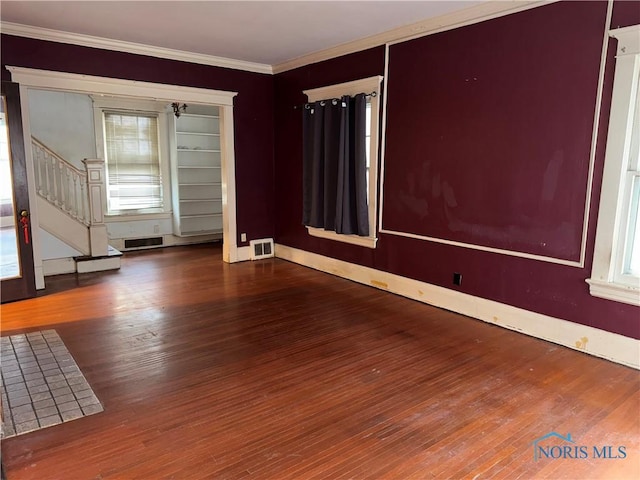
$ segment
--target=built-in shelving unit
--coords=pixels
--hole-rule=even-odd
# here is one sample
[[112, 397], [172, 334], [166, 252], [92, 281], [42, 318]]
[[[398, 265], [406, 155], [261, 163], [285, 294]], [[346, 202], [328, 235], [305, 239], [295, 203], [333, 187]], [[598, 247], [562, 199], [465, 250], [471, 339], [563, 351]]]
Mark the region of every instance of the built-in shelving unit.
[[170, 134], [171, 142], [174, 234], [180, 236], [189, 236], [219, 234], [223, 232], [222, 215], [221, 161], [220, 121], [217, 107], [201, 107], [195, 108], [189, 107], [189, 113], [183, 113], [177, 118], [171, 113], [175, 136]]

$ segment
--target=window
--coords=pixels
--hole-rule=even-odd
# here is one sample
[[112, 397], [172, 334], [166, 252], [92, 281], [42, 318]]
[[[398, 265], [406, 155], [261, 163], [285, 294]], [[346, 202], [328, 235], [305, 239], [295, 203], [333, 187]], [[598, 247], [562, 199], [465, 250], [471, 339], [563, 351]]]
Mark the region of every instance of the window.
[[376, 92], [376, 95], [367, 96], [366, 113], [366, 160], [367, 182], [367, 200], [369, 227], [369, 236], [364, 236], [339, 234], [335, 232], [313, 227], [307, 227], [308, 233], [313, 236], [374, 248], [376, 244], [377, 194], [379, 131], [379, 119], [380, 87], [383, 77], [375, 76], [364, 79], [305, 91], [309, 102], [332, 98], [339, 98], [345, 95], [353, 96], [362, 93]]
[[611, 31], [610, 35], [618, 39], [618, 44], [611, 112], [605, 157], [605, 163], [596, 237], [592, 274], [588, 281], [591, 295], [636, 305], [640, 305], [640, 131], [640, 26], [633, 26]]
[[164, 195], [169, 193], [167, 163], [162, 156], [167, 150], [164, 146], [168, 140], [164, 110], [165, 106], [155, 102], [133, 101], [111, 98], [101, 98], [93, 97], [97, 136], [98, 152], [102, 152], [104, 156], [107, 182], [107, 215], [129, 215], [167, 212], [169, 202], [165, 202]]
[[140, 210], [162, 208], [163, 204], [158, 142], [158, 124], [157, 115], [139, 114], [116, 112], [104, 112], [105, 149], [107, 182], [108, 211]]

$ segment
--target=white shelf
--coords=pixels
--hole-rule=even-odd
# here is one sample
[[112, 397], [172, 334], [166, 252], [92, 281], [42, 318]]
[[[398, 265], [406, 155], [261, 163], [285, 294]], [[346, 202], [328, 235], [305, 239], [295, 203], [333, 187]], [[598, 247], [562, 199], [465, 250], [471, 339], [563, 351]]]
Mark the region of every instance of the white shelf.
[[171, 136], [174, 225], [174, 234], [181, 236], [190, 236], [216, 234], [222, 233], [222, 201], [220, 124], [218, 115], [210, 115], [199, 113], [184, 113], [177, 119], [173, 119], [174, 135]]
[[177, 168], [182, 169], [219, 169], [222, 167], [218, 166], [201, 166], [185, 165], [182, 165], [177, 167]]
[[178, 148], [177, 151], [180, 152], [211, 152], [218, 153], [222, 151], [219, 149], [208, 149], [188, 148]]
[[197, 132], [190, 132], [180, 131], [176, 131], [176, 134], [181, 135], [187, 135], [206, 136], [212, 136], [219, 137], [220, 135], [219, 133], [215, 133]]

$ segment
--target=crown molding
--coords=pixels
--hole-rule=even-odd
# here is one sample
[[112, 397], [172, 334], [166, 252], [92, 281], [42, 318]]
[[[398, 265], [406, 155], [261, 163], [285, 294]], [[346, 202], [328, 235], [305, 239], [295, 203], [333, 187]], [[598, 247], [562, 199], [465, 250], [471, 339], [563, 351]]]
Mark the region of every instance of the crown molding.
[[61, 31], [7, 22], [0, 22], [0, 32], [4, 34], [75, 45], [123, 52], [239, 70], [265, 74], [275, 74], [386, 44], [395, 43], [433, 34], [553, 3], [560, 0], [492, 0], [461, 10], [397, 28], [371, 36], [305, 55], [276, 65], [270, 65], [172, 49]]
[[375, 47], [389, 43], [396, 43], [441, 32], [518, 12], [553, 3], [560, 0], [494, 0], [443, 15], [400, 27], [368, 37], [309, 54], [272, 66], [274, 75], [280, 73], [307, 65], [323, 61]]
[[202, 54], [117, 40], [110, 39], [93, 36], [7, 22], [0, 22], [0, 32], [4, 34], [75, 45], [143, 55], [212, 66], [265, 74], [274, 74], [270, 65]]

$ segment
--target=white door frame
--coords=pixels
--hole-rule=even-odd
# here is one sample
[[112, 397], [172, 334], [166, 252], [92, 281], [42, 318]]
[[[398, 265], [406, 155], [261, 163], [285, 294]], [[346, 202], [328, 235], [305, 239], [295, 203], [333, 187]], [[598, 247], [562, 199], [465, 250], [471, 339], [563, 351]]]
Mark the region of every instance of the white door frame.
[[[235, 159], [233, 119], [233, 99], [238, 93], [223, 91], [120, 79], [26, 68], [21, 67], [7, 66], [7, 70], [11, 71], [12, 81], [20, 85], [22, 113], [30, 204], [36, 206], [36, 196], [34, 167], [30, 142], [31, 134], [29, 121], [28, 88], [73, 92], [98, 95], [111, 95], [160, 101], [173, 102], [177, 99], [186, 102], [219, 106], [221, 121], [221, 137], [223, 148], [221, 162], [223, 217], [223, 261], [230, 263], [239, 261], [237, 241], [236, 210]], [[44, 289], [44, 276], [42, 264], [38, 217], [34, 207], [31, 217], [33, 229], [34, 264], [37, 288]]]

